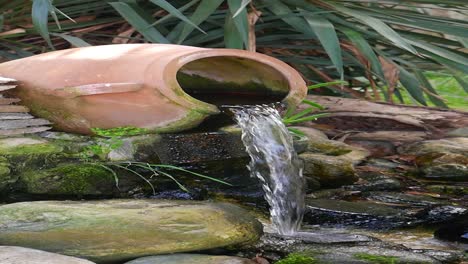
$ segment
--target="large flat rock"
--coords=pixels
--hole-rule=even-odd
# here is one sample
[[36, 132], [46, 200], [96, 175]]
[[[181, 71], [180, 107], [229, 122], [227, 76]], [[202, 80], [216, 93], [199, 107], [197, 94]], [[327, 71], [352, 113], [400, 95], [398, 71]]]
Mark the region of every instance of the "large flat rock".
[[262, 227], [260, 223], [246, 211], [234, 205], [223, 203], [195, 202], [189, 201], [145, 200], [105, 200], [80, 202], [74, 201], [45, 201], [17, 203], [0, 206], [0, 244], [27, 247], [44, 250], [61, 254], [86, 258], [97, 262], [120, 261], [132, 259], [142, 256], [201, 250], [254, 242], [260, 237]]
[[0, 263], [5, 264], [93, 264], [94, 262], [78, 258], [52, 253], [44, 251], [26, 248], [21, 247], [7, 246], [0, 246]]
[[227, 256], [214, 256], [198, 254], [176, 254], [172, 255], [152, 256], [140, 258], [126, 263], [124, 264], [257, 264], [249, 259]]

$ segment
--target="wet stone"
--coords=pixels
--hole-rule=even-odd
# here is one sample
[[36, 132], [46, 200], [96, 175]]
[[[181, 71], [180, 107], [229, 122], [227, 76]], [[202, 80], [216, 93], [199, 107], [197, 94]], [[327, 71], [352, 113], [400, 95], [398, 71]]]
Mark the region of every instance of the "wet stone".
[[[302, 231], [296, 236], [285, 237], [269, 234], [265, 234], [255, 246], [257, 250], [263, 252], [263, 256], [268, 257], [273, 260], [278, 260], [284, 258], [288, 259], [288, 255], [292, 253], [297, 256], [307, 256], [313, 259], [313, 263], [321, 264], [322, 263], [380, 263], [384, 264], [399, 263], [442, 263], [439, 259], [424, 252], [418, 252], [396, 244], [382, 242], [377, 239], [361, 235], [357, 235], [350, 232], [346, 233], [339, 233], [329, 229], [319, 230], [306, 231], [312, 233], [309, 235], [304, 235]], [[440, 256], [445, 253], [445, 258], [460, 260], [461, 255], [457, 252], [438, 252]], [[353, 234], [357, 239], [354, 240], [350, 239], [345, 239], [341, 240], [340, 238], [352, 238]], [[319, 234], [322, 234], [328, 238], [319, 239]], [[338, 239], [334, 239], [335, 235]], [[329, 240], [333, 240], [331, 244]], [[310, 239], [303, 239], [307, 237]]]
[[319, 199], [308, 199], [306, 203], [307, 205], [306, 213], [304, 217], [304, 222], [313, 225], [336, 226], [355, 226], [374, 229], [387, 228], [393, 228], [407, 225], [411, 220], [411, 218], [405, 215], [403, 211], [387, 206], [364, 201], [354, 202], [350, 202], [337, 200]]
[[0, 246], [0, 263], [5, 264], [93, 264], [93, 262], [83, 259], [52, 253], [40, 250], [33, 249], [20, 247], [10, 246]]
[[83, 201], [44, 201], [16, 203], [0, 206], [0, 244], [29, 247], [72, 256], [78, 256], [98, 262], [113, 262], [124, 261], [150, 255], [166, 254], [209, 249], [228, 246], [233, 248], [237, 245], [255, 243], [261, 235], [262, 227], [260, 223], [246, 211], [235, 205], [224, 203], [158, 200], [115, 200]]
[[460, 137], [454, 137], [456, 138], [451, 138], [436, 140], [430, 140], [424, 141], [402, 146], [397, 150], [401, 154], [420, 156], [427, 154], [434, 153], [448, 153], [457, 154], [468, 155], [468, 138]]
[[368, 191], [394, 191], [402, 189], [402, 183], [398, 180], [393, 177], [385, 175], [385, 174], [379, 171], [366, 171], [361, 167], [357, 168], [358, 175], [360, 179], [358, 183], [353, 185], [347, 186], [346, 187], [347, 190]]
[[464, 243], [468, 245], [468, 216], [466, 216], [458, 219], [449, 223], [445, 224], [440, 227], [434, 232], [434, 236], [438, 239], [439, 239], [447, 241], [459, 242]]
[[198, 254], [175, 254], [173, 255], [169, 255], [153, 256], [145, 257], [130, 261], [124, 264], [255, 264], [257, 263], [245, 258], [234, 257], [230, 256], [214, 256]]
[[422, 176], [427, 179], [437, 180], [456, 181], [468, 181], [468, 155], [463, 154], [443, 153], [429, 153], [424, 155], [417, 157], [416, 162], [420, 168], [421, 166]]
[[355, 172], [352, 161], [347, 158], [345, 158], [338, 156], [329, 156], [321, 154], [309, 153], [303, 153], [298, 156], [304, 161], [304, 175], [306, 178], [311, 177], [317, 179], [322, 187], [337, 187], [348, 184], [352, 184], [354, 182], [358, 179]]
[[416, 196], [394, 193], [371, 193], [367, 198], [375, 201], [356, 201], [352, 202], [339, 200], [327, 199], [307, 199], [307, 210], [303, 221], [312, 225], [319, 225], [337, 227], [348, 226], [352, 226], [373, 229], [391, 229], [401, 227], [417, 226], [424, 224], [434, 224], [447, 223], [468, 214], [468, 210], [464, 207], [458, 206], [447, 205], [442, 202], [435, 201], [428, 198], [420, 198]]
[[468, 137], [468, 127], [461, 127], [463, 128], [458, 128], [451, 131], [447, 133], [447, 136], [452, 137]]
[[447, 205], [448, 203], [446, 200], [433, 198], [428, 196], [409, 194], [393, 192], [370, 192], [366, 197], [372, 200], [390, 204], [393, 204], [401, 206], [412, 207], [425, 207], [432, 206], [432, 207], [440, 205]]

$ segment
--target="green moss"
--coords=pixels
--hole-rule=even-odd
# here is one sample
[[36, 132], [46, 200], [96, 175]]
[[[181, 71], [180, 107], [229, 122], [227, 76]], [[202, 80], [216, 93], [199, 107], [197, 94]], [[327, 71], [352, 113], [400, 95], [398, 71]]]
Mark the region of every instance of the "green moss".
[[154, 133], [165, 133], [178, 132], [193, 128], [199, 125], [208, 115], [203, 112], [207, 112], [205, 111], [198, 111], [198, 109], [194, 109], [194, 110], [188, 112], [186, 116], [183, 118], [169, 124], [165, 126], [154, 130]]
[[451, 185], [432, 185], [425, 187], [432, 192], [447, 194], [452, 195], [461, 196], [468, 195], [468, 187], [463, 186]]
[[60, 195], [95, 195], [112, 193], [112, 190], [115, 184], [114, 177], [111, 172], [97, 165], [91, 164], [65, 164], [52, 169], [40, 171], [29, 171], [20, 176], [21, 181], [26, 187], [28, 193], [37, 194]]
[[398, 263], [398, 257], [390, 256], [375, 255], [371, 254], [361, 253], [356, 253], [358, 254], [354, 254], [354, 257], [358, 259], [367, 261], [371, 263], [380, 264], [394, 264]]
[[58, 153], [62, 151], [61, 147], [54, 144], [46, 143], [42, 144], [39, 144], [23, 145], [5, 148], [0, 148], [0, 156], [28, 156], [38, 154], [49, 154]]
[[100, 136], [107, 137], [128, 136], [140, 135], [145, 134], [151, 133], [151, 131], [147, 129], [143, 128], [134, 127], [130, 126], [125, 126], [127, 127], [119, 127], [107, 129], [95, 128], [91, 128], [92, 132], [97, 135]]
[[291, 253], [285, 258], [275, 263], [278, 264], [313, 264], [317, 263], [315, 259], [309, 256], [297, 253]]

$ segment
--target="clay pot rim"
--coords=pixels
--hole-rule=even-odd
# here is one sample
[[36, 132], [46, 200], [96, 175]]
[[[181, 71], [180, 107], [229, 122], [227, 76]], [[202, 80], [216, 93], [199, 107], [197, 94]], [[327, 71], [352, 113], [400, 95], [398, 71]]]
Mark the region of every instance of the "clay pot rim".
[[216, 105], [205, 102], [191, 96], [181, 87], [176, 77], [182, 67], [191, 62], [201, 59], [217, 57], [227, 57], [247, 59], [259, 63], [264, 64], [280, 73], [282, 77], [287, 83], [289, 91], [281, 102], [285, 103], [291, 107], [297, 106], [307, 94], [307, 89], [304, 81], [299, 73], [286, 63], [278, 59], [260, 53], [256, 53], [244, 50], [232, 49], [218, 49], [198, 48], [198, 50], [184, 54], [169, 62], [164, 69], [162, 74], [164, 81], [172, 90], [178, 96], [170, 97], [173, 101], [179, 104], [203, 113], [212, 114], [216, 114], [220, 112], [219, 108]]

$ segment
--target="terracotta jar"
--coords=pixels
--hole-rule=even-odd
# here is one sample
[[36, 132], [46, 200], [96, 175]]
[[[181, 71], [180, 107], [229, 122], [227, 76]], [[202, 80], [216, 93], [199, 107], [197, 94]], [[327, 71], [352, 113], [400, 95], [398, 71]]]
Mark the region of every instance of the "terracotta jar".
[[51, 52], [0, 64], [0, 76], [16, 79], [20, 84], [14, 92], [31, 111], [34, 115], [45, 118], [53, 122], [57, 130], [85, 134], [92, 134], [93, 128], [108, 129], [129, 127], [138, 128], [146, 132], [177, 132], [195, 127], [207, 117], [219, 113], [219, 102], [236, 104], [250, 98], [257, 98], [266, 101], [279, 100], [287, 103], [288, 107], [294, 107], [306, 96], [307, 88], [301, 76], [290, 66], [274, 58], [261, 54], [241, 50], [221, 49], [209, 49], [177, 45], [155, 44], [128, 44], [85, 47]]

